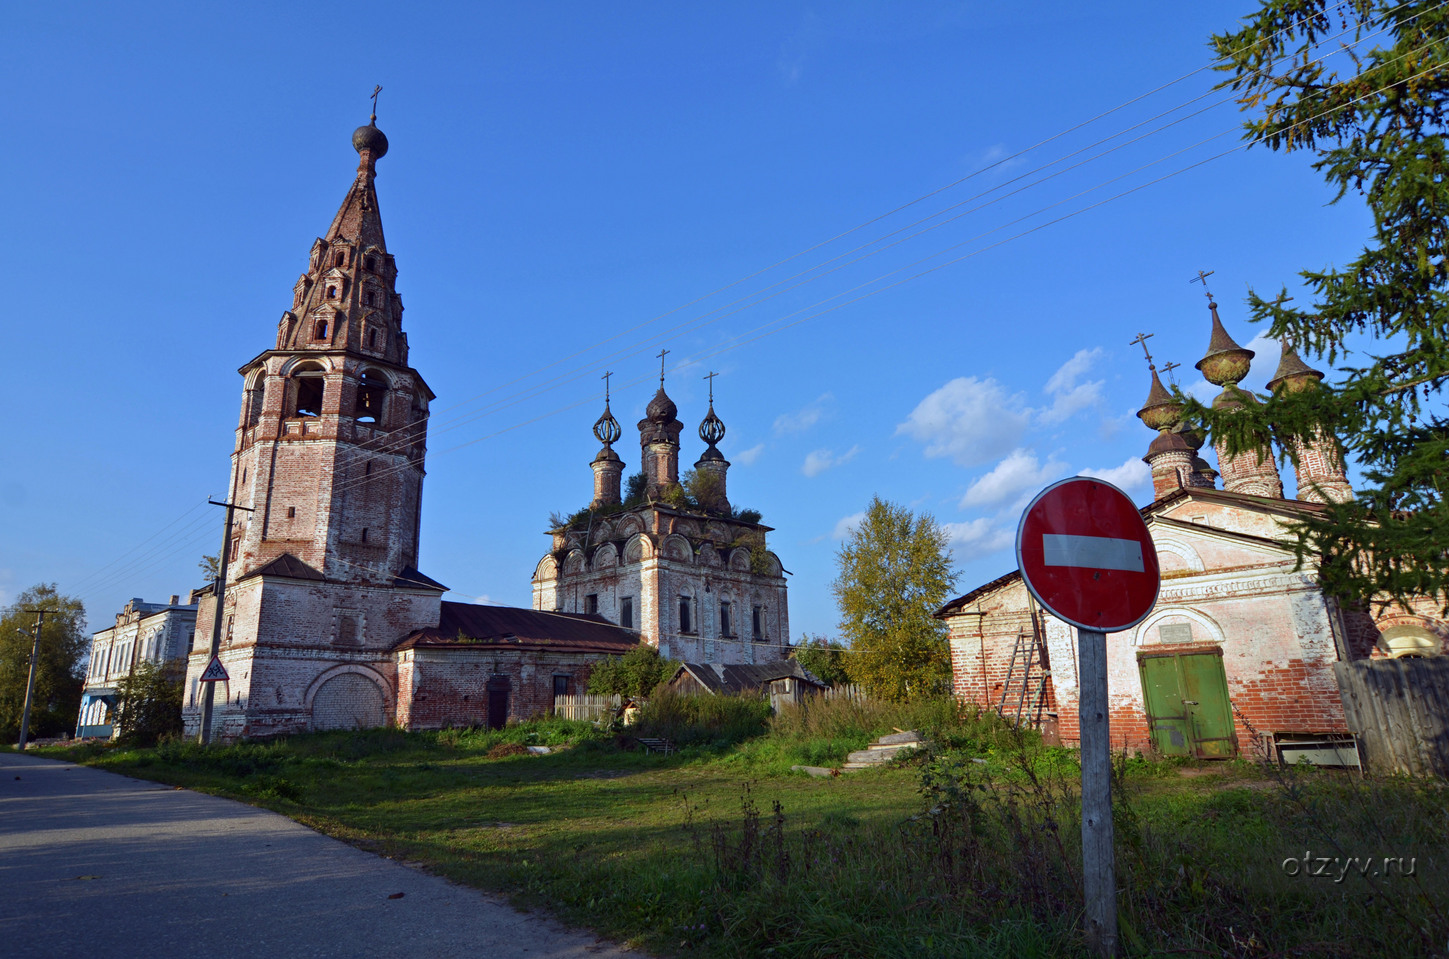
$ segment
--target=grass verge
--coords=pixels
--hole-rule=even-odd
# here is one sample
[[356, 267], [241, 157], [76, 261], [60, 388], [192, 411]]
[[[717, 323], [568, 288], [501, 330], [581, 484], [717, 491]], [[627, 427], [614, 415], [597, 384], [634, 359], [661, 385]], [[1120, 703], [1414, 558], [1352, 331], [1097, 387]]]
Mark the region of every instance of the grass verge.
[[[509, 894], [517, 904], [547, 906], [565, 919], [658, 953], [710, 956], [1068, 956], [1082, 954], [1075, 755], [943, 702], [900, 708], [846, 703], [785, 712], [744, 740], [709, 734], [668, 758], [622, 748], [619, 739], [579, 723], [545, 720], [500, 730], [409, 733], [393, 730], [327, 733], [206, 749], [176, 742], [141, 751], [89, 746], [41, 753], [254, 802], [368, 849], [420, 864], [453, 880]], [[1446, 908], [1449, 795], [1442, 784], [1404, 780], [1367, 781], [1312, 769], [1272, 773], [1245, 763], [1202, 765], [1124, 759], [1118, 763], [1115, 814], [1122, 942], [1128, 955], [1294, 956], [1437, 955], [1449, 937]], [[896, 767], [823, 780], [788, 772], [793, 761], [829, 765], [893, 727], [928, 729], [936, 748]], [[750, 725], [750, 715], [722, 707], [694, 718], [719, 730]], [[1385, 859], [1402, 859], [1413, 875], [1399, 875]], [[528, 755], [528, 744], [554, 747], [550, 755]], [[688, 707], [671, 707], [676, 722], [689, 722]]]

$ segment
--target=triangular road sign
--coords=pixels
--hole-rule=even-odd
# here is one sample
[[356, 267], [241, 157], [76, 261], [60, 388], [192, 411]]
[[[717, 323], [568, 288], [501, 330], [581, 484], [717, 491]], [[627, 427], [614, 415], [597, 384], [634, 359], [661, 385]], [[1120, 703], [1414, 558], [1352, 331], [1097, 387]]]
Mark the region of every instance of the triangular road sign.
[[229, 681], [229, 676], [218, 657], [214, 656], [200, 678], [201, 682]]

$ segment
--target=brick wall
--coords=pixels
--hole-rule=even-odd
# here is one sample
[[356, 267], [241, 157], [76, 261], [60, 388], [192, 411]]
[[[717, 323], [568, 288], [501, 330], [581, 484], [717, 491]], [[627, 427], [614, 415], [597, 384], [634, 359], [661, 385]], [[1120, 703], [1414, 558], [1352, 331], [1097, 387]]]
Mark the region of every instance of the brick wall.
[[429, 729], [488, 725], [489, 684], [501, 685], [500, 680], [507, 679], [509, 722], [548, 714], [552, 708], [554, 675], [568, 675], [571, 693], [584, 690], [590, 670], [603, 654], [540, 651], [501, 645], [490, 647], [401, 649], [396, 655], [399, 693], [396, 719], [399, 725], [412, 729]]

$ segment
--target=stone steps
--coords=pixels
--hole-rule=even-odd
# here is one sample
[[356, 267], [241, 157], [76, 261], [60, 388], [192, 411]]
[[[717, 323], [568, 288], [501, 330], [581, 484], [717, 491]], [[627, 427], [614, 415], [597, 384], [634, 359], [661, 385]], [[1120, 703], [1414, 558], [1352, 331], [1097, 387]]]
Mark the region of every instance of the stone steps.
[[924, 742], [917, 731], [902, 731], [881, 736], [865, 749], [852, 752], [847, 756], [847, 761], [841, 768], [842, 772], [879, 767], [921, 748]]

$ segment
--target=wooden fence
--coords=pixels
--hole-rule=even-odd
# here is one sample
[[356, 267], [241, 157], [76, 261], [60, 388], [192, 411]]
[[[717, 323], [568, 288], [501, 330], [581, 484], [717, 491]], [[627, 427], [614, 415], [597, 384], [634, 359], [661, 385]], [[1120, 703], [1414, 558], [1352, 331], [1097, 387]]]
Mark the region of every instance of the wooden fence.
[[554, 696], [554, 715], [559, 718], [584, 721], [597, 721], [602, 718], [612, 717], [623, 703], [620, 695], [586, 694], [568, 694]]
[[829, 687], [821, 691], [820, 695], [828, 700], [835, 699], [847, 699], [852, 701], [861, 702], [867, 701], [868, 697], [862, 687], [857, 684], [848, 684]]
[[1377, 774], [1400, 773], [1449, 777], [1449, 657], [1362, 660], [1334, 664], [1349, 729], [1358, 739], [1366, 768]]

